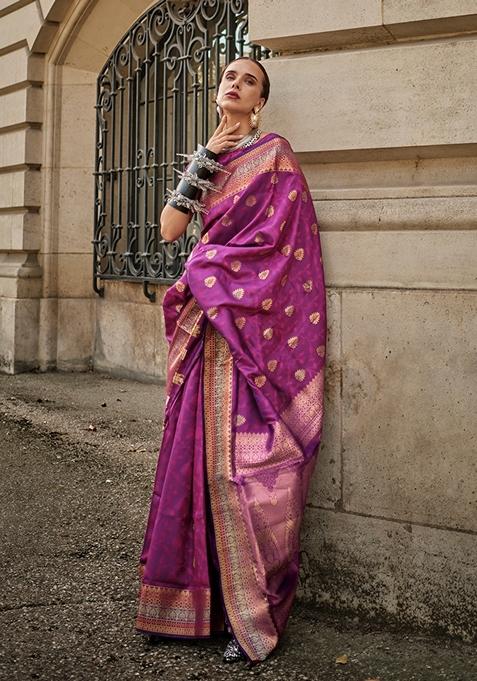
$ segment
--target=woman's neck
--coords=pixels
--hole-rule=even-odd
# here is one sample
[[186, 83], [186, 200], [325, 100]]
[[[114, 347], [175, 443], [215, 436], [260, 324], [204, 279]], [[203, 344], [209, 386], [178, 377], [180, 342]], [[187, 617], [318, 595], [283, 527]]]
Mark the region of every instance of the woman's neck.
[[240, 123], [239, 127], [233, 134], [240, 134], [244, 136], [253, 133], [255, 129], [251, 127], [250, 122], [249, 116], [237, 115], [232, 114], [227, 112], [227, 123], [229, 127], [233, 126], [237, 123]]

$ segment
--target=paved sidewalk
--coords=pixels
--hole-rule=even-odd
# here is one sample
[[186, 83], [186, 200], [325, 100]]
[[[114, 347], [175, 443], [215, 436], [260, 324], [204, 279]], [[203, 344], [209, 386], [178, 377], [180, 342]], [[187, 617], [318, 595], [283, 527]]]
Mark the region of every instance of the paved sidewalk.
[[307, 607], [297, 601], [281, 644], [268, 660], [249, 670], [243, 663], [224, 665], [221, 660], [226, 638], [193, 641], [168, 640], [154, 646], [133, 630], [138, 586], [137, 567], [160, 439], [164, 404], [164, 387], [94, 374], [31, 374], [0, 376], [0, 566], [2, 581], [0, 609], [0, 680], [34, 679], [70, 681], [130, 681], [137, 678], [182, 681], [197, 679], [249, 679], [258, 677], [266, 681], [375, 681], [477, 681], [477, 649], [458, 640], [438, 638]]

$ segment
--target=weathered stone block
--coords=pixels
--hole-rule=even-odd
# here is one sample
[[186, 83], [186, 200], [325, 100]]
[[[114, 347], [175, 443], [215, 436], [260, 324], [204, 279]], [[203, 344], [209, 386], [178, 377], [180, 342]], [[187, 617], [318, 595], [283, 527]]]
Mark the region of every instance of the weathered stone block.
[[306, 508], [302, 530], [302, 559], [298, 596], [317, 603], [373, 617], [378, 616], [436, 632], [458, 636], [470, 642], [476, 640], [475, 622], [476, 618], [477, 587], [474, 575], [477, 558], [477, 544], [473, 534], [379, 519], [358, 515]]
[[296, 153], [314, 152], [318, 161], [320, 153], [353, 152], [379, 148], [381, 159], [391, 152], [394, 158], [401, 148], [405, 155], [411, 147], [414, 157], [418, 147], [476, 144], [477, 140], [477, 117], [471, 115], [477, 96], [477, 69], [469, 69], [469, 65], [477, 60], [477, 42], [471, 38], [457, 41], [424, 43], [408, 46], [398, 45], [390, 49], [363, 49], [323, 53], [311, 56], [278, 57], [268, 60], [266, 65], [272, 84], [270, 99], [266, 106], [267, 116], [275, 130], [288, 137]]
[[90, 299], [73, 299], [63, 298], [58, 301], [58, 326], [57, 367], [62, 370], [77, 370], [84, 371], [91, 367], [95, 320], [94, 315], [95, 301]]
[[343, 435], [343, 485], [344, 507], [347, 511], [465, 530], [477, 531], [477, 471], [476, 462], [477, 420], [471, 416], [477, 412], [477, 292], [447, 291], [369, 291], [349, 290], [342, 293]]
[[[364, 231], [323, 231], [321, 237], [326, 281], [328, 285], [345, 288], [358, 286], [377, 287], [452, 289], [477, 289], [477, 273], [473, 256], [477, 248], [477, 232], [473, 230], [449, 231], [443, 230], [405, 231]], [[329, 214], [329, 205], [323, 212], [317, 211], [326, 224], [333, 224]]]

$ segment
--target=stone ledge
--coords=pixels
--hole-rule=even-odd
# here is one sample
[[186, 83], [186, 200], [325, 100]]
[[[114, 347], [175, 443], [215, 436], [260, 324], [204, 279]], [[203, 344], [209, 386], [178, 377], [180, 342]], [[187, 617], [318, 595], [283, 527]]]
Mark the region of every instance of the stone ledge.
[[421, 156], [421, 149], [432, 147], [431, 153], [441, 155], [441, 147], [451, 148], [452, 156], [458, 155], [457, 147], [462, 147], [475, 157], [477, 141], [477, 119], [473, 114], [477, 88], [477, 70], [469, 69], [469, 64], [477, 61], [477, 40], [468, 40], [399, 46], [388, 49], [364, 50], [303, 56], [273, 58], [267, 61], [267, 70], [273, 84], [267, 108], [267, 119], [272, 121], [274, 130], [286, 137], [302, 162], [311, 160], [305, 153], [313, 152], [318, 159], [325, 160], [322, 154], [328, 154], [335, 160], [345, 159], [352, 160], [350, 152], [368, 155], [372, 149], [376, 158], [391, 157], [397, 151], [400, 156]]
[[[346, 199], [342, 194], [336, 198], [324, 191], [313, 191], [314, 204], [319, 226], [322, 231], [387, 231], [396, 230], [400, 232], [406, 230], [417, 232], [432, 230], [443, 232], [468, 230], [473, 233], [462, 238], [472, 241], [477, 227], [477, 196], [452, 197], [423, 197], [407, 198], [403, 197], [367, 198], [359, 198], [352, 195]], [[356, 190], [350, 194], [358, 194]]]
[[402, 289], [401, 296], [406, 289], [447, 289], [469, 291], [477, 291], [477, 273], [474, 254], [477, 250], [477, 231], [467, 230], [450, 232], [437, 230], [415, 231], [395, 230], [389, 231], [338, 231], [321, 233], [321, 240], [326, 286], [352, 289], [357, 287]]
[[477, 31], [477, 12], [474, 0], [456, 0], [451, 4], [436, 0], [424, 3], [413, 3], [395, 0], [361, 0], [354, 2], [338, 3], [333, 0], [314, 0], [305, 4], [299, 0], [289, 0], [279, 4], [270, 0], [251, 0], [249, 10], [250, 37], [252, 41], [278, 51], [333, 49], [394, 43], [400, 40], [423, 39], [451, 34], [458, 35]]

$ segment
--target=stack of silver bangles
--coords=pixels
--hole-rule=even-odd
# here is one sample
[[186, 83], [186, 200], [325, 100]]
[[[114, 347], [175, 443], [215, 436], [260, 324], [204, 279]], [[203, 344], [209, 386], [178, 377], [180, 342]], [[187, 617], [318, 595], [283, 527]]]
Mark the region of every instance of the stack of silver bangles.
[[167, 203], [182, 212], [187, 213], [190, 211], [197, 213], [206, 213], [205, 204], [199, 201], [197, 197], [201, 191], [203, 196], [208, 190], [215, 191], [221, 191], [209, 179], [215, 172], [220, 171], [230, 174], [223, 165], [217, 161], [218, 155], [199, 143], [198, 148], [191, 154], [178, 154], [176, 155], [186, 157], [191, 163], [189, 167], [183, 172], [174, 169], [181, 177], [179, 184], [174, 190], [167, 189], [168, 199]]

